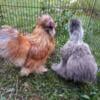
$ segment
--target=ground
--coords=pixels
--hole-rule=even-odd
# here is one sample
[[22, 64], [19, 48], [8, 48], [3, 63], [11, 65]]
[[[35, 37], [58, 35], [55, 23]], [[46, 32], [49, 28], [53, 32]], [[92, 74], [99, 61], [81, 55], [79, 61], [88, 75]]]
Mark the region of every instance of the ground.
[[[60, 31], [57, 31], [56, 42], [56, 53], [49, 58], [46, 64], [46, 65], [49, 70], [48, 72], [41, 75], [33, 74], [32, 74], [27, 77], [20, 77], [19, 72], [20, 69], [16, 68], [15, 66], [11, 64], [7, 61], [3, 59], [0, 60], [0, 100], [100, 100], [100, 73], [98, 73], [97, 78], [97, 82], [93, 84], [82, 84], [74, 83], [71, 81], [67, 81], [63, 79], [57, 75], [51, 70], [50, 66], [51, 66], [53, 62], [59, 62], [60, 55], [59, 52], [59, 48], [63, 46], [64, 42], [65, 44], [67, 40], [67, 38], [66, 34], [68, 34], [67, 32], [63, 33], [61, 28]], [[30, 7], [25, 8], [26, 5], [27, 7], [28, 0], [22, 8], [21, 5], [18, 6], [20, 7], [14, 6], [12, 6], [10, 7], [6, 5], [5, 7], [5, 3], [1, 0], [0, 2], [1, 2], [3, 6], [0, 8], [0, 12], [2, 9], [3, 16], [4, 18], [0, 20], [0, 25], [4, 24], [8, 24], [16, 27], [22, 30], [30, 32], [34, 26], [34, 21], [33, 17], [37, 11], [36, 9], [34, 10], [33, 6], [38, 3], [36, 1], [33, 5], [32, 3], [32, 0], [30, 0]], [[100, 62], [100, 48], [99, 39], [100, 41], [99, 26], [100, 22], [98, 18], [96, 19], [93, 18], [93, 25], [91, 25], [90, 29], [91, 31], [93, 28], [93, 32], [88, 31], [91, 33], [93, 33], [94, 32], [88, 40], [87, 41], [87, 37], [85, 40], [89, 45], [96, 59], [99, 68]], [[13, 5], [17, 3], [15, 0], [10, 4], [11, 0], [6, 4], [8, 4]], [[85, 21], [84, 20], [85, 23], [90, 19], [84, 18], [84, 16], [81, 16], [81, 18], [83, 17]], [[24, 3], [20, 3], [24, 1], [25, 3], [25, 0], [22, 1], [18, 2], [18, 4], [22, 4]], [[28, 16], [28, 17], [25, 16], [29, 15]], [[89, 28], [87, 27], [86, 27], [87, 29]], [[97, 29], [98, 26], [98, 31]]]

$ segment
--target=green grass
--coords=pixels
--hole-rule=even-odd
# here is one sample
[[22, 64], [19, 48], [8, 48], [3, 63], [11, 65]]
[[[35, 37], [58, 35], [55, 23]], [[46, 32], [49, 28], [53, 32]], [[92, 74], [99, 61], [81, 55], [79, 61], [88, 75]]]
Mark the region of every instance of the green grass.
[[[44, 74], [45, 75], [39, 75], [33, 74], [28, 77], [20, 77], [19, 74], [19, 70], [14, 67], [10, 65], [5, 64], [5, 65], [0, 66], [1, 67], [0, 74], [0, 100], [7, 100], [5, 99], [9, 98], [9, 100], [16, 100], [16, 99], [20, 100], [21, 97], [24, 100], [29, 100], [29, 98], [39, 98], [39, 100], [73, 100], [99, 100], [100, 94], [100, 90], [99, 92], [100, 86], [99, 88], [99, 83], [97, 84], [92, 85], [92, 84], [87, 85], [83, 84], [75, 84], [72, 82], [70, 82], [66, 81], [58, 76], [53, 72], [50, 70], [50, 66], [49, 68], [49, 72]], [[94, 99], [97, 98], [99, 99]], [[31, 99], [34, 100], [36, 99]]]
[[[42, 75], [32, 74], [28, 77], [20, 77], [19, 74], [20, 69], [17, 68], [13, 65], [2, 59], [1, 58], [0, 65], [0, 100], [100, 100], [100, 73], [98, 73], [98, 76], [97, 83], [93, 84], [76, 84], [71, 81], [67, 81], [63, 79], [57, 75], [52, 71], [50, 67], [53, 62], [59, 62], [60, 54], [59, 52], [61, 47], [66, 43], [68, 36], [67, 37], [67, 32], [63, 33], [62, 30], [57, 29], [56, 43], [57, 43], [56, 48], [55, 54], [51, 57], [48, 60], [46, 64], [49, 70], [48, 72]], [[37, 16], [40, 12], [40, 8], [37, 7], [41, 5], [40, 4], [39, 2], [37, 6], [37, 0], [34, 0], [35, 1], [33, 4], [33, 0], [11, 0], [0, 0], [0, 4], [4, 5], [8, 4], [13, 6], [3, 6], [1, 7], [3, 18], [4, 19], [0, 19], [0, 25], [7, 24], [14, 26], [23, 31], [31, 32], [35, 24], [35, 20]], [[100, 28], [100, 23], [99, 19], [94, 19], [93, 17], [89, 26], [91, 27], [87, 27], [86, 25], [88, 24], [89, 18], [88, 16], [84, 15], [80, 15], [82, 20], [83, 21], [86, 35], [85, 36], [85, 41], [89, 44], [98, 64], [99, 67], [100, 65], [100, 43], [99, 45], [100, 38], [100, 34], [99, 26]], [[88, 30], [91, 34], [92, 35], [89, 34], [87, 35], [88, 32]], [[86, 37], [86, 36], [90, 37], [89, 38], [88, 40]], [[27, 7], [20, 7], [23, 6], [29, 6]], [[17, 5], [18, 7], [15, 6]]]

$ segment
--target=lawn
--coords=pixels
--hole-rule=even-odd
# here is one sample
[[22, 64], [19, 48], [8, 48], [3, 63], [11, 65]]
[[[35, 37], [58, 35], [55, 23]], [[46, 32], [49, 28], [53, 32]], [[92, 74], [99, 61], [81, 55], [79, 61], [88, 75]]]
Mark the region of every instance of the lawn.
[[[42, 75], [32, 74], [28, 77], [20, 77], [19, 73], [19, 69], [17, 68], [13, 65], [3, 59], [0, 59], [0, 100], [100, 100], [100, 73], [98, 73], [97, 82], [93, 84], [82, 84], [74, 83], [71, 81], [67, 81], [63, 79], [57, 75], [52, 71], [50, 67], [53, 62], [59, 62], [60, 55], [59, 52], [59, 48], [63, 46], [63, 44], [67, 42], [68, 36], [68, 31], [65, 22], [63, 22], [63, 20], [69, 18], [70, 13], [67, 13], [67, 16], [66, 14], [67, 10], [65, 13], [64, 11], [64, 15], [61, 20], [61, 18], [62, 14], [59, 18], [59, 13], [54, 15], [55, 21], [57, 21], [58, 22], [56, 40], [56, 54], [55, 54], [49, 58], [46, 64], [49, 70], [48, 72]], [[0, 15], [2, 15], [0, 18], [0, 25], [7, 24], [16, 27], [21, 31], [26, 32], [31, 32], [33, 27], [35, 26], [37, 15], [39, 15], [41, 10], [41, 0], [37, 3], [37, 0], [34, 0], [34, 4], [32, 0], [0, 0], [0, 10]], [[85, 36], [84, 40], [88, 43], [96, 59], [98, 66], [100, 66], [100, 19], [96, 17], [92, 17], [90, 21], [90, 16], [83, 14], [78, 13], [78, 18], [80, 18], [84, 24], [85, 32]], [[77, 15], [76, 12], [75, 15]]]

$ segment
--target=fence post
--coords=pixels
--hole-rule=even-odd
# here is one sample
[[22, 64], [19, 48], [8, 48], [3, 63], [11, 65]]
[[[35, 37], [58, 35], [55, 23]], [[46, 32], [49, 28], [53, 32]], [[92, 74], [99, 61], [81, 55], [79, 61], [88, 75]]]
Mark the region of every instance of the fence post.
[[0, 5], [0, 26], [4, 24], [3, 16], [2, 9], [2, 5]]

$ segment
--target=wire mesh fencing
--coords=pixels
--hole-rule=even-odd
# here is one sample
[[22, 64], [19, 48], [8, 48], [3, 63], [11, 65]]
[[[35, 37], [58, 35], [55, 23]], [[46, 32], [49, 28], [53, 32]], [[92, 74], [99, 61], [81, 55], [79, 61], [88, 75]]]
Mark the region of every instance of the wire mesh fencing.
[[64, 44], [67, 40], [68, 26], [68, 20], [72, 18], [77, 18], [81, 19], [85, 30], [85, 41], [89, 43], [89, 44], [92, 49], [92, 51], [94, 54], [98, 63], [99, 66], [100, 64], [99, 62], [100, 58], [100, 40], [99, 36], [100, 30], [100, 12], [99, 10], [95, 8], [97, 3], [97, 0], [86, 0], [88, 6], [84, 6], [86, 5], [81, 1], [83, 0], [0, 0], [0, 26], [3, 25], [10, 25], [19, 29], [20, 31], [25, 32], [32, 32], [33, 29], [35, 25], [37, 17], [42, 14], [45, 13], [49, 13], [54, 19], [57, 24], [57, 38], [56, 36], [58, 45], [57, 43], [58, 48]]

